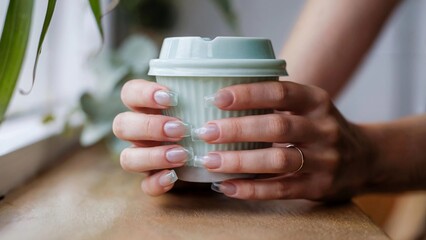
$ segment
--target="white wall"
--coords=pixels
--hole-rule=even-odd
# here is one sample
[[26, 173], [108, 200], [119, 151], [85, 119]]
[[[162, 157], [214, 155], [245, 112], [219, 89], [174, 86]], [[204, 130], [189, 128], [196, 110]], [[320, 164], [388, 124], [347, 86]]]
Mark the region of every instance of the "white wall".
[[[356, 121], [374, 121], [391, 119], [411, 113], [426, 112], [426, 14], [422, 14], [426, 9], [426, 0], [405, 1], [391, 19], [377, 43], [356, 74], [352, 82], [337, 102], [339, 109], [350, 119]], [[265, 1], [251, 0], [234, 0], [234, 6], [239, 16], [242, 35], [247, 36], [256, 36], [270, 38], [274, 46], [276, 53], [278, 53], [289, 34], [305, 1], [295, 0], [269, 0]], [[178, 0], [179, 19], [175, 30], [169, 34], [173, 36], [186, 35], [196, 35], [212, 37], [223, 35], [232, 35], [223, 18], [210, 1], [188, 0]]]

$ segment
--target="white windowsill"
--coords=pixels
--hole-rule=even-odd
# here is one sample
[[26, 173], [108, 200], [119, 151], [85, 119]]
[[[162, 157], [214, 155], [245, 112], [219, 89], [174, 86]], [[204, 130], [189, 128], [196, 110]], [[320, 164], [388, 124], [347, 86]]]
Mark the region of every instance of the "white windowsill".
[[[62, 132], [68, 110], [64, 108], [54, 111], [55, 120], [46, 125], [42, 123], [43, 114], [37, 113], [5, 121], [0, 127], [0, 196], [4, 195], [12, 189], [18, 186], [35, 174], [41, 169], [56, 159], [62, 154], [74, 146], [78, 141], [78, 134], [73, 134], [73, 136], [63, 136]], [[82, 118], [76, 117], [72, 123], [73, 129], [82, 124]]]
[[42, 123], [43, 114], [33, 114], [21, 117], [15, 119], [7, 120], [0, 126], [0, 157], [24, 147], [42, 140], [54, 135], [58, 134], [62, 131], [63, 127], [63, 116], [56, 116], [56, 119], [50, 123], [46, 124]]

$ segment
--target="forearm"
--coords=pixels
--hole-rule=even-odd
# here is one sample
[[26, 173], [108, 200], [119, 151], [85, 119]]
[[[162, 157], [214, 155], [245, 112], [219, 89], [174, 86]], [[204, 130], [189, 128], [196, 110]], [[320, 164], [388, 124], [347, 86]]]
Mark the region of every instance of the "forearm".
[[376, 124], [364, 125], [361, 127], [373, 144], [376, 154], [372, 159], [373, 163], [371, 167], [371, 179], [366, 187], [366, 191], [390, 191], [411, 190], [426, 189], [426, 115], [405, 118], [382, 124]]
[[376, 1], [366, 0], [328, 0], [322, 1], [310, 0], [306, 5], [293, 31], [285, 45], [281, 55], [288, 63], [288, 71], [291, 79], [300, 83], [316, 85], [328, 91], [331, 96], [335, 97], [348, 80], [365, 54], [372, 44], [379, 33], [386, 20], [399, 1], [395, 0], [380, 0]]

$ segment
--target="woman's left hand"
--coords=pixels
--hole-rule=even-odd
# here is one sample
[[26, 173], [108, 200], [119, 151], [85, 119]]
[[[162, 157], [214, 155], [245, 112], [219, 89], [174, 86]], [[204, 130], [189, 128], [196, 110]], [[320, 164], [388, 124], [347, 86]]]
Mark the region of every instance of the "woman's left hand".
[[[361, 191], [371, 177], [371, 170], [374, 163], [374, 149], [360, 126], [350, 123], [344, 119], [333, 104], [328, 94], [319, 88], [286, 81], [284, 82], [267, 82], [235, 85], [221, 89], [216, 93], [213, 104], [223, 110], [262, 109], [275, 109], [273, 114], [250, 116], [209, 121], [202, 128], [195, 131], [201, 139], [211, 144], [237, 142], [268, 142], [273, 144], [271, 148], [253, 150], [212, 152], [202, 158], [202, 165], [211, 172], [232, 173], [254, 173], [260, 176], [255, 179], [248, 179], [228, 180], [221, 183], [214, 183], [212, 188], [230, 197], [242, 199], [290, 199], [335, 200], [346, 199]], [[287, 148], [290, 143], [297, 147]]]

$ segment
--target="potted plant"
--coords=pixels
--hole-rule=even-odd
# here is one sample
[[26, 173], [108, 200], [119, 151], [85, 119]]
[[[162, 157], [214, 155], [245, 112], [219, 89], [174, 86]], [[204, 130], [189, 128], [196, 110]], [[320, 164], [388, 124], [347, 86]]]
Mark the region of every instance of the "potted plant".
[[[130, 0], [124, 1], [112, 0], [105, 12], [109, 12], [115, 7], [118, 15], [127, 16], [127, 22], [123, 23], [130, 29], [127, 33], [120, 32], [123, 43], [116, 50], [104, 48], [93, 60], [93, 68], [101, 80], [98, 84], [99, 91], [84, 93], [80, 99], [80, 109], [84, 114], [86, 118], [81, 136], [82, 145], [90, 145], [102, 139], [106, 139], [112, 149], [118, 152], [122, 143], [113, 137], [110, 128], [113, 117], [119, 112], [125, 110], [119, 99], [119, 91], [123, 83], [130, 78], [150, 78], [146, 75], [149, 59], [155, 58], [158, 53], [158, 45], [162, 39], [164, 31], [171, 27], [176, 16], [173, 7], [174, 1], [162, 0]], [[3, 120], [11, 98], [15, 90], [17, 81], [25, 55], [28, 42], [29, 32], [31, 27], [34, 4], [34, 0], [10, 0], [0, 41], [0, 125]], [[48, 0], [43, 24], [38, 42], [37, 52], [34, 64], [32, 84], [34, 84], [38, 59], [41, 53], [43, 42], [48, 31], [50, 23], [55, 12], [56, 0]], [[236, 31], [236, 19], [229, 0], [211, 0], [222, 12], [229, 25]], [[103, 30], [101, 22], [103, 14], [101, 8], [100, 0], [87, 0], [100, 33], [103, 37]], [[30, 90], [20, 90], [21, 94], [30, 94]], [[128, 38], [128, 32], [134, 33]]]

